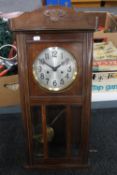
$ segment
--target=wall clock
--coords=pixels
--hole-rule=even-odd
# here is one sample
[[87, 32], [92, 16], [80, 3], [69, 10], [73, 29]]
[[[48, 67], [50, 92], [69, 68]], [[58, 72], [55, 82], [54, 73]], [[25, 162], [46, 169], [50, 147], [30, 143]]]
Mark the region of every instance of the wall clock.
[[92, 47], [93, 39], [93, 32], [95, 28], [95, 19], [90, 14], [84, 13], [78, 13], [71, 9], [58, 6], [56, 7], [44, 7], [31, 12], [27, 12], [16, 18], [10, 20], [10, 24], [11, 30], [15, 32], [17, 41], [18, 57], [19, 65], [18, 63], [21, 100], [22, 111], [27, 143], [27, 168], [65, 168], [82, 167], [84, 168], [88, 166], [88, 144], [89, 132], [90, 116], [91, 82]]

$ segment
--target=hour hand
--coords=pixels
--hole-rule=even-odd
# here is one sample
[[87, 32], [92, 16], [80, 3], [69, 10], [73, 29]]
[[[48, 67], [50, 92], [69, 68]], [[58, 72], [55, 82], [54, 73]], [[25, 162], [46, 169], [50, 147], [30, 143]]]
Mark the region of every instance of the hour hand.
[[54, 66], [54, 71], [55, 71], [60, 67], [66, 63], [70, 62], [69, 61], [69, 58], [65, 59], [67, 60], [61, 62], [60, 64], [55, 67]]

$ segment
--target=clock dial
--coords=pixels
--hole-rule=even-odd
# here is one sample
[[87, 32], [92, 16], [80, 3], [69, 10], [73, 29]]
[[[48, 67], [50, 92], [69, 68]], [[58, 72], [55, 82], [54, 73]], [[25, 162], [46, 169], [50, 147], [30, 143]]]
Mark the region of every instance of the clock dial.
[[39, 85], [51, 91], [58, 91], [62, 90], [66, 88], [75, 80], [77, 73], [77, 64], [75, 59], [73, 55], [66, 50], [62, 48], [58, 47], [49, 47], [41, 52], [35, 60], [33, 64], [33, 74]]

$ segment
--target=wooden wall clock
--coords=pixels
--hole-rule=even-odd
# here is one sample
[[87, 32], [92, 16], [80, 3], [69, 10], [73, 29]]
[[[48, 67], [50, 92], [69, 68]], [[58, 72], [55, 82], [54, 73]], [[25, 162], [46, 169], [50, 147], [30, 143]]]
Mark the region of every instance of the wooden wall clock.
[[95, 19], [89, 14], [76, 12], [72, 9], [56, 6], [58, 7], [44, 7], [31, 12], [27, 12], [16, 18], [10, 20], [10, 24], [11, 30], [15, 32], [16, 34], [18, 53], [18, 61], [21, 99], [22, 110], [27, 143], [27, 167], [32, 168], [53, 168], [82, 167], [88, 167], [88, 143], [89, 135], [90, 115], [91, 93], [91, 73], [92, 55], [93, 33], [95, 26]]

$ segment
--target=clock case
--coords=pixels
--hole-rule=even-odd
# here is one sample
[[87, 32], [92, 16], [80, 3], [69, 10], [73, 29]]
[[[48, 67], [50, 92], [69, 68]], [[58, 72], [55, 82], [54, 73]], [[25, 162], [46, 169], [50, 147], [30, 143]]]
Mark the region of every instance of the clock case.
[[[88, 153], [90, 122], [91, 100], [91, 90], [92, 68], [92, 57], [93, 35], [95, 28], [95, 18], [90, 15], [89, 13], [77, 12], [72, 9], [58, 6], [52, 7], [43, 7], [31, 12], [27, 12], [16, 18], [10, 19], [10, 27], [13, 32], [15, 32], [17, 42], [18, 56], [18, 64], [19, 76], [20, 90], [21, 104], [24, 124], [25, 136], [27, 145], [26, 149], [27, 155], [27, 168], [71, 168], [75, 167], [80, 168], [84, 168], [88, 167]], [[35, 81], [32, 70], [32, 66], [38, 54], [48, 47], [61, 47], [73, 54], [76, 60], [78, 68], [78, 73], [76, 78], [72, 85], [65, 89], [59, 92], [52, 92], [45, 90], [39, 86], [39, 84]]]

